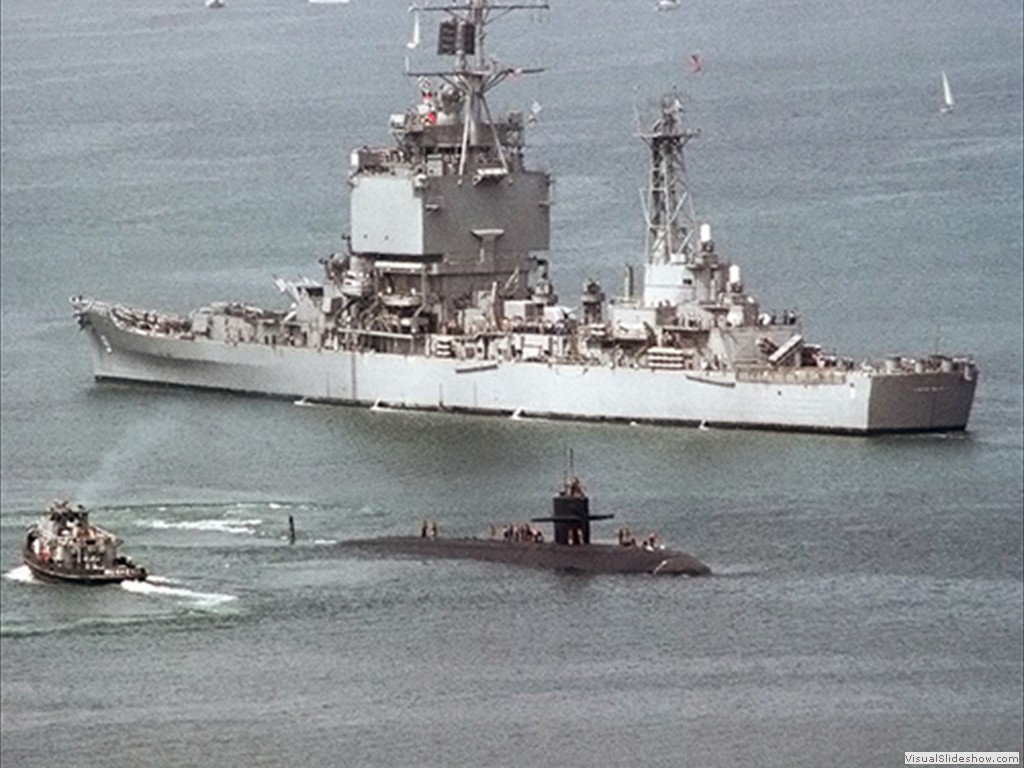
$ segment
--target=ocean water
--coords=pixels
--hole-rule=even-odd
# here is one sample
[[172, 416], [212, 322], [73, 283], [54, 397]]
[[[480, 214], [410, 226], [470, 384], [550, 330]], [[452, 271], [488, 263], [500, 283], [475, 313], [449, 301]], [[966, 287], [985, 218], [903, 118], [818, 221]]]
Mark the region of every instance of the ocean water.
[[[196, 0], [5, 0], [0, 9], [0, 339], [0, 762], [6, 765], [325, 766], [901, 765], [903, 750], [1020, 750], [1024, 728], [1024, 366], [1024, 143], [1021, 3], [688, 0], [674, 13], [655, 13], [653, 0], [556, 2], [549, 13], [513, 14], [496, 23], [488, 43], [502, 62], [546, 67], [543, 75], [511, 79], [491, 100], [498, 109], [544, 105], [528, 156], [557, 176], [551, 273], [567, 303], [589, 276], [618, 292], [624, 265], [641, 259], [644, 146], [633, 134], [658, 95], [675, 87], [700, 135], [687, 161], [698, 212], [712, 222], [720, 250], [743, 266], [745, 284], [768, 307], [801, 309], [810, 338], [853, 357], [941, 349], [975, 356], [982, 373], [969, 431], [961, 435], [870, 439], [581, 424], [385, 412], [96, 383], [66, 299], [78, 293], [180, 311], [223, 298], [277, 304], [271, 276], [317, 275], [317, 257], [343, 247], [349, 149], [387, 140], [387, 118], [416, 97], [403, 71], [412, 17], [397, 0], [316, 5], [296, 0], [233, 0], [215, 13]], [[570, 447], [597, 509], [633, 526], [710, 563], [711, 579], [591, 578], [478, 564], [359, 558], [341, 544], [347, 539], [413, 531], [429, 515], [450, 535], [484, 534], [488, 525], [546, 513]], [[86, 503], [155, 576], [147, 584], [86, 590], [35, 583], [19, 561], [21, 534], [48, 499], [64, 496]], [[951, 78], [958, 109], [939, 115], [940, 70]], [[436, 67], [424, 23], [424, 44], [410, 58], [415, 70]], [[694, 51], [706, 62], [699, 76], [686, 66]], [[285, 541], [289, 514], [299, 530], [294, 547]]]

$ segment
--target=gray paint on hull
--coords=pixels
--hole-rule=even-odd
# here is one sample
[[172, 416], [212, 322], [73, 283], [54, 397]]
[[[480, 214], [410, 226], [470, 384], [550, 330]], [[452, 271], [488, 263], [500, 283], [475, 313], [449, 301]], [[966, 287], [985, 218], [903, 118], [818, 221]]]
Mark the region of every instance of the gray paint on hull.
[[375, 555], [394, 555], [416, 558], [470, 560], [536, 568], [594, 574], [638, 574], [704, 576], [712, 574], [709, 567], [691, 555], [668, 549], [647, 550], [640, 547], [627, 547], [610, 544], [596, 544], [569, 546], [552, 543], [528, 543], [478, 539], [436, 539], [411, 537], [391, 537], [347, 542], [340, 546]]
[[704, 379], [733, 382], [734, 386], [710, 386], [699, 378], [679, 371], [506, 361], [472, 371], [460, 370], [455, 359], [171, 338], [122, 329], [101, 314], [92, 314], [86, 331], [92, 343], [95, 378], [182, 386], [342, 404], [384, 404], [398, 408], [507, 415], [517, 411], [542, 418], [691, 425], [855, 434], [965, 430], [977, 381], [955, 372], [915, 373], [847, 372], [841, 383], [746, 381], [718, 375]]

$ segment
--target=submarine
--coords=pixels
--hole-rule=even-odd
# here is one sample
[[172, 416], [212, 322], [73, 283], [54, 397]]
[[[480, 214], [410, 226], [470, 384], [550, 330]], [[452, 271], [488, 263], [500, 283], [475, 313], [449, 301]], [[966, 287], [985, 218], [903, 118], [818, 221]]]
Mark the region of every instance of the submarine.
[[578, 477], [567, 476], [563, 488], [553, 499], [553, 514], [531, 518], [530, 523], [553, 523], [553, 540], [546, 540], [542, 532], [528, 524], [506, 526], [499, 537], [496, 530], [490, 538], [450, 538], [438, 536], [436, 522], [424, 520], [419, 535], [382, 537], [349, 541], [344, 545], [370, 555], [395, 555], [424, 559], [470, 560], [586, 574], [641, 574], [687, 576], [693, 577], [711, 575], [711, 569], [694, 556], [661, 546], [653, 534], [638, 543], [627, 528], [620, 529], [617, 543], [591, 542], [591, 521], [613, 519], [613, 514], [591, 514], [587, 493]]

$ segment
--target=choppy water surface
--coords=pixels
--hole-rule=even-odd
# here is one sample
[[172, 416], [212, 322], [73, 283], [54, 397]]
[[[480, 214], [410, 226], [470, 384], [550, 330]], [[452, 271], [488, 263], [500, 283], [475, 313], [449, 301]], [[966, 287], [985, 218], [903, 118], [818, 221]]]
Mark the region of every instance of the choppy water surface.
[[[387, 118], [416, 95], [401, 74], [411, 20], [403, 3], [234, 2], [214, 13], [198, 2], [6, 0], [2, 7], [2, 369], [0, 757], [5, 765], [206, 765], [610, 766], [614, 765], [791, 766], [900, 764], [902, 750], [1021, 750], [1022, 714], [1022, 137], [1021, 8], [1015, 3], [818, 3], [686, 2], [676, 13], [654, 13], [654, 3], [559, 3], [543, 17], [503, 20], [490, 39], [502, 60], [548, 67], [545, 76], [510, 81], [494, 106], [544, 105], [531, 156], [558, 176], [552, 273], [567, 303], [589, 275], [616, 293], [624, 263], [638, 259], [644, 241], [637, 193], [645, 162], [633, 115], [674, 84], [703, 132], [688, 158], [698, 211], [711, 217], [720, 249], [743, 265], [745, 284], [770, 307], [798, 306], [812, 339], [854, 355], [943, 350], [974, 353], [983, 372], [969, 434], [873, 439], [586, 425], [328, 408], [95, 382], [65, 298], [80, 292], [181, 311], [220, 298], [275, 303], [272, 275], [316, 274], [316, 258], [343, 245], [348, 149], [386, 139]], [[361, 559], [342, 546], [348, 538], [413, 531], [429, 515], [450, 535], [482, 535], [489, 525], [547, 512], [569, 446], [598, 510], [631, 524], [711, 563], [713, 579], [587, 578], [474, 564]], [[20, 535], [49, 498], [81, 500], [155, 576], [148, 583], [86, 590], [37, 583], [19, 562]], [[938, 115], [939, 69], [952, 79], [958, 110]], [[695, 50], [706, 63], [698, 77], [686, 65]], [[294, 547], [286, 539], [289, 515], [299, 530]]]

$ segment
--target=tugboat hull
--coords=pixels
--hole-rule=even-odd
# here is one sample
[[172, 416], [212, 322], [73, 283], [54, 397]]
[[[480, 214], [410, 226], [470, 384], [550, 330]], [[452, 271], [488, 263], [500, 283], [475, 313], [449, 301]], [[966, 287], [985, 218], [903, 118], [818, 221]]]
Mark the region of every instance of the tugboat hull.
[[42, 580], [58, 583], [71, 583], [90, 586], [101, 586], [120, 583], [126, 581], [145, 581], [147, 577], [145, 569], [141, 568], [125, 568], [107, 569], [100, 571], [56, 567], [41, 562], [27, 553], [23, 560], [34, 576]]

